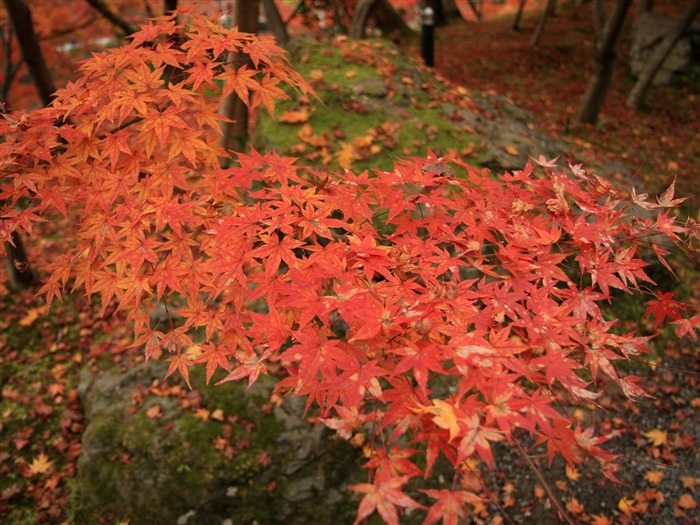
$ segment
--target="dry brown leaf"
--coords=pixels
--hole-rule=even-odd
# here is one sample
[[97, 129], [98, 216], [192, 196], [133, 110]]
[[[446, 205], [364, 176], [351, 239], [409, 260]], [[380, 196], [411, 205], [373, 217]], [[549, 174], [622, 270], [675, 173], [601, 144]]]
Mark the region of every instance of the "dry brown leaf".
[[162, 417], [162, 413], [160, 404], [155, 404], [146, 410], [146, 415], [148, 418], [155, 419]]

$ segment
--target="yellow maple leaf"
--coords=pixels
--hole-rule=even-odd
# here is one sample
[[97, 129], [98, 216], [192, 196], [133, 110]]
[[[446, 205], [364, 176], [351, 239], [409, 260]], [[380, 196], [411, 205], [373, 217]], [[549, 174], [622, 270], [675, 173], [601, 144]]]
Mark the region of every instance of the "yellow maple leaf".
[[678, 497], [677, 503], [679, 507], [685, 510], [691, 510], [697, 508], [697, 503], [694, 499], [690, 494], [683, 494], [679, 499]]
[[668, 441], [668, 437], [667, 432], [659, 429], [653, 429], [643, 434], [650, 442], [654, 447], [659, 447], [665, 445]]
[[546, 496], [546, 492], [544, 488], [540, 485], [536, 485], [534, 488], [534, 494], [536, 498], [536, 499], [541, 500]]
[[604, 515], [594, 515], [590, 516], [592, 517], [591, 525], [613, 525], [613, 520], [608, 517]]
[[625, 515], [629, 517], [635, 511], [636, 500], [633, 498], [622, 497], [619, 501], [617, 506], [620, 511]]
[[44, 306], [41, 307], [33, 308], [27, 311], [26, 315], [19, 321], [19, 326], [27, 327], [33, 324], [39, 317], [43, 315], [48, 311], [48, 307]]
[[565, 469], [566, 476], [569, 480], [574, 481], [578, 481], [580, 477], [580, 473], [576, 467], [567, 465]]
[[654, 470], [651, 470], [645, 473], [644, 479], [650, 483], [655, 484], [657, 484], [661, 482], [664, 476], [662, 472]]
[[691, 476], [682, 476], [681, 479], [684, 488], [689, 489], [694, 492], [696, 486], [697, 480], [695, 477]]
[[53, 462], [49, 460], [48, 456], [44, 453], [40, 453], [37, 457], [36, 456], [29, 467], [30, 472], [34, 475], [37, 474], [41, 474], [45, 473], [50, 470], [53, 466]]
[[426, 407], [422, 410], [433, 415], [432, 421], [440, 428], [449, 430], [449, 441], [452, 441], [460, 432], [459, 426], [453, 405], [444, 401], [439, 399], [434, 399], [432, 407]]
[[311, 81], [315, 81], [316, 82], [320, 81], [324, 79], [324, 72], [318, 69], [314, 69], [309, 73], [309, 77]]
[[505, 151], [510, 155], [515, 156], [519, 155], [519, 151], [517, 147], [513, 145], [509, 145], [505, 147]]
[[339, 150], [336, 154], [338, 159], [338, 162], [341, 167], [345, 169], [349, 169], [351, 168], [355, 153], [355, 148], [353, 144], [341, 143], [341, 146]]
[[585, 511], [585, 507], [575, 498], [572, 498], [566, 501], [566, 509], [572, 514], [576, 515], [581, 514]]
[[308, 121], [310, 117], [310, 113], [308, 109], [305, 108], [300, 110], [286, 110], [280, 115], [278, 119], [280, 122], [294, 124], [299, 123], [303, 123]]

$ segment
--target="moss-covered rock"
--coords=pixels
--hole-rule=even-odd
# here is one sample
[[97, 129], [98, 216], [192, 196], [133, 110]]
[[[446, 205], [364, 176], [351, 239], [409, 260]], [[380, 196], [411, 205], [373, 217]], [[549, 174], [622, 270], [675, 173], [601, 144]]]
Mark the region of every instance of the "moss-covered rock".
[[488, 167], [496, 171], [522, 169], [529, 156], [556, 156], [560, 149], [531, 128], [529, 114], [502, 97], [476, 94], [451, 86], [432, 71], [413, 62], [390, 43], [378, 40], [356, 41], [340, 38], [329, 41], [308, 39], [298, 41], [292, 52], [293, 66], [314, 88], [319, 98], [291, 96], [291, 100], [278, 103], [276, 120], [263, 111], [259, 114], [251, 145], [262, 151], [274, 150], [284, 155], [301, 157], [306, 165], [351, 168], [357, 172], [367, 169], [391, 170], [395, 159], [412, 156], [425, 157], [429, 149], [441, 156], [460, 158], [473, 165]]
[[346, 484], [358, 482], [360, 473], [355, 451], [345, 443], [332, 439], [324, 428], [302, 421], [303, 401], [298, 399], [274, 408], [267, 404], [271, 387], [263, 381], [247, 391], [237, 383], [205, 388], [199, 374], [195, 373], [193, 391], [160, 382], [166, 369], [157, 362], [128, 371], [84, 372], [80, 392], [86, 408], [87, 427], [84, 434], [76, 486], [75, 523], [94, 523], [127, 520], [131, 525], [245, 523], [275, 524], [352, 523], [357, 505], [343, 489]]

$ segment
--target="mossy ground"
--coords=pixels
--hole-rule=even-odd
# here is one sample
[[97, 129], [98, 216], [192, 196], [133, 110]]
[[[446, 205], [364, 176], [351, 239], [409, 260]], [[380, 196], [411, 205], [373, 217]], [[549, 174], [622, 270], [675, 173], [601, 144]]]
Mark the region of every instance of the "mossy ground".
[[291, 100], [278, 103], [276, 112], [277, 120], [260, 112], [251, 144], [261, 150], [274, 150], [283, 155], [301, 157], [308, 164], [332, 169], [347, 168], [359, 172], [367, 169], [390, 170], [396, 160], [403, 157], [426, 156], [430, 150], [439, 154], [478, 161], [480, 142], [465, 127], [445, 116], [443, 104], [459, 96], [434, 78], [428, 70], [410, 62], [391, 43], [375, 40], [358, 42], [338, 38], [331, 40], [306, 40], [302, 48], [294, 54], [293, 66], [314, 88], [319, 97], [296, 97], [290, 93]]

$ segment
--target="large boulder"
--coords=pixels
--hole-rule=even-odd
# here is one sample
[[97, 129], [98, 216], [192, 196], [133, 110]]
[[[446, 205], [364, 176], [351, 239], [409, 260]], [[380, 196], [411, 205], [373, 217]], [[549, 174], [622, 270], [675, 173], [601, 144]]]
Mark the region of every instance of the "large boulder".
[[[653, 79], [653, 85], [675, 85], [686, 84], [692, 78], [697, 77], [700, 72], [700, 26], [695, 25], [688, 29], [687, 34], [678, 41]], [[667, 34], [676, 23], [676, 21], [652, 12], [644, 12], [635, 21], [633, 37], [629, 60], [630, 73], [635, 77], [639, 77], [652, 56], [661, 44]]]
[[[151, 363], [124, 371], [114, 370], [97, 373], [87, 369], [83, 374], [79, 389], [85, 406], [87, 425], [78, 467], [75, 523], [100, 523], [106, 520], [124, 520], [133, 525], [301, 524], [316, 523], [352, 523], [358, 506], [344, 486], [363, 481], [356, 450], [334, 438], [321, 426], [302, 421], [303, 399], [292, 399], [273, 407], [269, 402], [270, 383], [263, 380], [247, 391], [240, 385], [230, 383], [212, 388], [202, 386], [191, 391], [184, 385], [161, 381], [167, 369], [160, 363]], [[193, 386], [203, 383], [195, 376]]]

